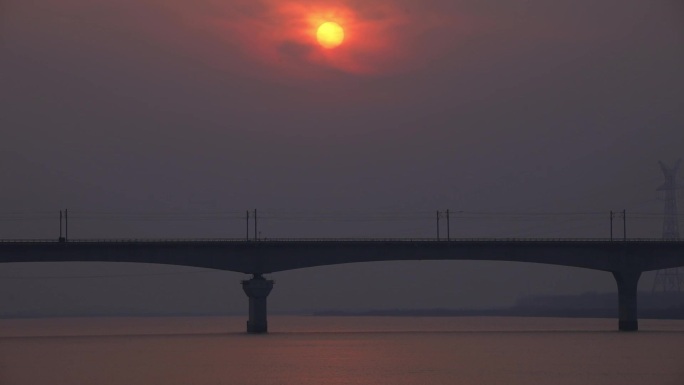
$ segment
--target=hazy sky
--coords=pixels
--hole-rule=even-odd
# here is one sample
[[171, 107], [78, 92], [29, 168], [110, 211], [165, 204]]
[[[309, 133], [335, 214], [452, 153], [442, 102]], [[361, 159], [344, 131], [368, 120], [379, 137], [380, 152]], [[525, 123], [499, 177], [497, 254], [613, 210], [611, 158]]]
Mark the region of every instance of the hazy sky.
[[[684, 6], [679, 0], [440, 0], [292, 1], [270, 0], [1, 0], [0, 5], [0, 238], [57, 238], [56, 219], [39, 219], [66, 207], [73, 213], [70, 237], [241, 237], [244, 223], [237, 219], [206, 220], [191, 213], [233, 213], [255, 208], [263, 211], [262, 236], [434, 236], [433, 210], [465, 211], [452, 230], [462, 236], [607, 237], [609, 210], [656, 214], [663, 209], [654, 189], [663, 181], [656, 161], [673, 162], [684, 154]], [[575, 269], [506, 263], [418, 262], [358, 264], [275, 274], [277, 285], [270, 299], [273, 309], [489, 306], [509, 303], [522, 294], [615, 290], [611, 275]], [[163, 310], [241, 311], [246, 305], [237, 274], [170, 267], [96, 264], [0, 265], [0, 277], [94, 276], [113, 275], [118, 277], [0, 279], [2, 314], [29, 308]], [[340, 22], [347, 37], [340, 47], [328, 51], [315, 42], [315, 25], [328, 18]], [[466, 213], [601, 212], [605, 219], [559, 216], [545, 222], [516, 217], [467, 218]], [[629, 225], [632, 236], [659, 237], [660, 218], [636, 218]], [[331, 212], [354, 219], [326, 224], [316, 220], [285, 221], [303, 213], [319, 217]], [[369, 212], [410, 215], [409, 221], [355, 221]]]

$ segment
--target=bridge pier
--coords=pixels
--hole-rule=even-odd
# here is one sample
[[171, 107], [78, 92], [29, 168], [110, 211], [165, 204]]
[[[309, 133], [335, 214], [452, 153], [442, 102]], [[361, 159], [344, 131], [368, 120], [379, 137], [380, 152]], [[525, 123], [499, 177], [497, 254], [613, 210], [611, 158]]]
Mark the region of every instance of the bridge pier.
[[247, 322], [247, 333], [267, 333], [267, 298], [273, 287], [274, 280], [267, 280], [260, 274], [254, 274], [252, 279], [242, 281], [242, 286], [249, 299], [249, 318]]
[[638, 283], [641, 273], [640, 271], [623, 271], [619, 272], [613, 272], [618, 287], [619, 327], [619, 331], [638, 331], [637, 301], [637, 289]]

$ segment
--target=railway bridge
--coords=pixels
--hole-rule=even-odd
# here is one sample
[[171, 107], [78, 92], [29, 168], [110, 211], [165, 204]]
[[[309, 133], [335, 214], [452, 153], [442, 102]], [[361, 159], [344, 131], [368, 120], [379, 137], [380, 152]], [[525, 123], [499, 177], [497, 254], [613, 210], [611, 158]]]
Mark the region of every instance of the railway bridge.
[[651, 239], [608, 240], [602, 239], [465, 239], [449, 240], [423, 239], [274, 239], [260, 240], [208, 239], [186, 240], [60, 240], [34, 240], [0, 241], [0, 263], [59, 262], [85, 261], [90, 262], [130, 262], [189, 266], [240, 272], [251, 275], [250, 279], [242, 281], [242, 287], [249, 299], [249, 318], [247, 322], [247, 333], [267, 333], [267, 298], [273, 287], [273, 281], [263, 276], [281, 271], [328, 265], [376, 261], [449, 260], [509, 261], [567, 266], [604, 271], [612, 274], [617, 284], [619, 302], [618, 327], [621, 331], [638, 331], [637, 306], [637, 285], [642, 272], [684, 266], [684, 241]]

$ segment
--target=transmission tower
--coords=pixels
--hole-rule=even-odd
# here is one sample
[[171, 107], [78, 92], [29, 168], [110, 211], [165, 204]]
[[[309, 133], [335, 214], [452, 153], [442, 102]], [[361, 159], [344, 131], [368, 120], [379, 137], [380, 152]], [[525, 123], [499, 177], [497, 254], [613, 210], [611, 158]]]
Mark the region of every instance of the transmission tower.
[[[669, 167], [661, 161], [659, 163], [666, 181], [656, 190], [664, 192], [663, 234], [662, 236], [664, 240], [676, 240], [680, 239], [678, 219], [677, 196], [677, 192], [681, 187], [677, 182], [677, 175], [681, 162], [680, 158], [673, 167]], [[671, 268], [657, 271], [655, 280], [654, 281], [653, 292], [660, 291], [666, 292], [671, 291], [682, 291], [684, 288], [684, 268]]]

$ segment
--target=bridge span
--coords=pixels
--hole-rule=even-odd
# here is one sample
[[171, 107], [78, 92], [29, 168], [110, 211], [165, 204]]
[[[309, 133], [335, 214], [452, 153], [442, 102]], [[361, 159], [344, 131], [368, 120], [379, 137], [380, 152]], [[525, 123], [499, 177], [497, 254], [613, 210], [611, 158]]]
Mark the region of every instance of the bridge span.
[[0, 262], [58, 262], [77, 261], [100, 262], [129, 262], [176, 265], [210, 268], [252, 274], [252, 279], [242, 281], [243, 289], [249, 299], [249, 317], [246, 330], [251, 333], [267, 333], [267, 311], [266, 300], [273, 287], [273, 282], [262, 275], [288, 270], [327, 265], [377, 261], [424, 260], [471, 260], [528, 262], [584, 268], [612, 273], [617, 285], [619, 301], [618, 328], [622, 331], [638, 331], [637, 306], [637, 285], [642, 272], [684, 266], [684, 241], [648, 239], [634, 239], [617, 241], [598, 239], [462, 239], [454, 240], [418, 239], [279, 239], [255, 240], [205, 239], [201, 240], [83, 240], [57, 241], [35, 240], [0, 241]]

